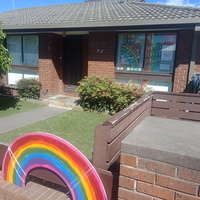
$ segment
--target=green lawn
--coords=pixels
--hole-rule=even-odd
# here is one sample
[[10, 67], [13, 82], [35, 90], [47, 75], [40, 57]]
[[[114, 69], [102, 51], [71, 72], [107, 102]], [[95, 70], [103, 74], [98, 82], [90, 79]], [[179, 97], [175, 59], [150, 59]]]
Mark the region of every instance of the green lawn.
[[5, 96], [1, 96], [0, 94], [0, 118], [3, 117], [9, 116], [15, 114], [29, 110], [37, 108], [44, 106], [44, 104], [38, 103], [34, 103], [23, 100], [20, 100], [17, 98]]
[[105, 120], [110, 117], [109, 115], [99, 114], [94, 113], [90, 112], [76, 111], [72, 110], [45, 120], [35, 123], [31, 125], [8, 132], [0, 135], [0, 142], [11, 143], [15, 139], [21, 135], [31, 132], [45, 132], [53, 134], [58, 136], [66, 140], [71, 143], [75, 146], [90, 160], [92, 159], [93, 146], [94, 138], [94, 130], [96, 125], [101, 123]]

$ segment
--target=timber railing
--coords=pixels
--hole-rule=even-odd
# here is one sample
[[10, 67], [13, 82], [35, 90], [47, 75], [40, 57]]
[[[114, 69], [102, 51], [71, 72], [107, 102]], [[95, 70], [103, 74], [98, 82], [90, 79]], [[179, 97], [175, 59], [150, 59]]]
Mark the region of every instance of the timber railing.
[[94, 145], [93, 164], [96, 168], [106, 169], [106, 170], [110, 169], [113, 165], [118, 160], [120, 153], [120, 145], [122, 140], [141, 122], [146, 116], [150, 115], [151, 104], [152, 100], [152, 94], [150, 93], [144, 95], [136, 102], [125, 109], [119, 112], [105, 121], [104, 123], [96, 126], [95, 133]]
[[144, 95], [136, 102], [125, 109], [115, 114], [115, 115], [108, 119], [102, 124], [96, 126], [95, 133], [94, 145], [93, 164], [100, 176], [103, 182], [109, 199], [117, 199], [118, 183], [118, 176], [120, 152], [121, 142], [146, 116], [150, 115], [151, 104], [152, 100], [152, 94], [150, 93]]
[[152, 102], [151, 115], [161, 117], [172, 118], [181, 120], [185, 120], [200, 121], [200, 95], [193, 94], [179, 93], [170, 93], [158, 92], [154, 92], [152, 98]]
[[200, 95], [192, 94], [179, 93], [157, 92], [151, 92], [144, 95], [135, 103], [106, 120], [103, 124], [97, 125], [95, 130], [94, 149], [93, 160], [93, 164], [96, 169], [101, 177], [103, 181], [109, 197], [109, 199], [116, 199], [117, 189], [117, 178], [119, 166], [120, 150], [121, 146], [121, 141], [143, 120], [150, 115], [160, 117], [171, 118], [181, 120], [190, 120], [200, 122]]

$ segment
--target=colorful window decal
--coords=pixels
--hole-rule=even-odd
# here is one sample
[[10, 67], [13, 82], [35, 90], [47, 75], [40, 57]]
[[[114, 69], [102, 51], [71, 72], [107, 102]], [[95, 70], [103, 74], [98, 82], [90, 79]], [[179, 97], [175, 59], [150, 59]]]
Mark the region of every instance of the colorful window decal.
[[56, 136], [49, 134], [36, 132], [38, 133], [32, 133], [26, 134], [20, 137], [13, 142], [8, 149], [4, 157], [2, 174], [4, 179], [10, 182], [19, 186], [24, 187], [26, 178], [29, 172], [33, 169], [40, 168], [44, 168], [54, 172], [56, 174], [66, 183], [72, 196], [73, 200], [86, 200], [90, 199], [95, 200], [107, 200], [106, 192], [102, 183], [96, 171], [92, 165], [82, 153], [72, 145], [66, 141]]
[[147, 36], [146, 44], [145, 61], [144, 71], [151, 72], [173, 73], [174, 58], [175, 56], [176, 40], [176, 34], [174, 33], [148, 33]]
[[122, 65], [126, 65], [131, 66], [129, 65], [133, 66], [131, 65], [138, 66], [139, 64], [139, 56], [140, 48], [140, 44], [122, 44], [121, 47], [121, 56], [120, 54], [121, 63]]
[[145, 37], [144, 34], [121, 34], [119, 35], [120, 45], [118, 51], [118, 55], [117, 68], [115, 69], [122, 71], [142, 71], [143, 58], [144, 46]]
[[176, 45], [177, 35], [176, 33], [139, 33], [135, 34], [119, 34], [118, 54], [117, 58], [116, 71], [137, 71], [152, 72], [169, 73], [173, 73], [174, 62]]

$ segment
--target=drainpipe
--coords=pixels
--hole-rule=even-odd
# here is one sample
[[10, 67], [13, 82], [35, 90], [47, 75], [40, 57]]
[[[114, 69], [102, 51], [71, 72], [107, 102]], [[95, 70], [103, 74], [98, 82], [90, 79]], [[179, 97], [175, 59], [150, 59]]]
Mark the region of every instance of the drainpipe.
[[196, 24], [194, 31], [194, 36], [193, 38], [192, 51], [190, 65], [189, 69], [188, 82], [188, 84], [191, 80], [194, 74], [195, 70], [195, 62], [197, 51], [198, 43], [198, 39], [200, 36], [200, 24]]

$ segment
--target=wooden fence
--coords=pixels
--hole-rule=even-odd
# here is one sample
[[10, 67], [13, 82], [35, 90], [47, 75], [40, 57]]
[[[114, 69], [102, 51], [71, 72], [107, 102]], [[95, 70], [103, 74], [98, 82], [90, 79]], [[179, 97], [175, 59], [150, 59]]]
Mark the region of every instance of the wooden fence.
[[118, 175], [120, 152], [120, 146], [121, 142], [142, 120], [146, 117], [150, 115], [159, 117], [174, 118], [172, 119], [185, 120], [200, 121], [200, 95], [192, 94], [178, 93], [156, 92], [152, 92], [144, 95], [135, 103], [111, 117], [102, 124], [97, 126], [95, 130], [94, 151], [93, 164], [100, 175], [103, 181], [108, 194], [110, 199], [117, 199], [117, 193], [118, 183], [117, 179]]
[[109, 199], [117, 199], [118, 181], [118, 175], [121, 141], [138, 125], [146, 116], [150, 115], [150, 111], [152, 99], [152, 95], [153, 94], [149, 93], [144, 95], [135, 103], [123, 110], [119, 112], [107, 120], [102, 124], [96, 126], [95, 133], [94, 145], [93, 164], [100, 176], [103, 182], [107, 192]]
[[177, 93], [172, 93], [154, 92], [152, 98], [152, 108], [151, 115], [161, 117], [172, 118], [181, 120], [185, 120], [200, 121], [200, 95], [193, 94]]

